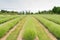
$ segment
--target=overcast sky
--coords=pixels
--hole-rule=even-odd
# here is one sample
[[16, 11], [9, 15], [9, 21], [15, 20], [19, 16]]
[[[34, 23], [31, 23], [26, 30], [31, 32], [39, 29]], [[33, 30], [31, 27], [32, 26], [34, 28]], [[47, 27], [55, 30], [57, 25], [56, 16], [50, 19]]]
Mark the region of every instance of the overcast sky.
[[23, 11], [29, 10], [35, 12], [39, 10], [42, 11], [43, 10], [47, 10], [51, 9], [55, 6], [60, 6], [60, 0], [0, 0], [0, 11], [1, 9], [10, 10]]

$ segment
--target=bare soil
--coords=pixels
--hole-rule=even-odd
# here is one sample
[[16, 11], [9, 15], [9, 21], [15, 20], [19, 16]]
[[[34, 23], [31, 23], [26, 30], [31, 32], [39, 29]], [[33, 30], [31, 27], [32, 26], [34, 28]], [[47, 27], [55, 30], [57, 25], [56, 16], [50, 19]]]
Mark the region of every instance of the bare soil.
[[[20, 31], [19, 35], [18, 35], [17, 40], [22, 40], [23, 32], [24, 31], [24, 27]], [[25, 26], [23, 25], [27, 21], [24, 19], [21, 24], [22, 24], [22, 26]], [[21, 26], [21, 25], [20, 26]]]
[[37, 37], [33, 40], [39, 40], [38, 36], [35, 36]]

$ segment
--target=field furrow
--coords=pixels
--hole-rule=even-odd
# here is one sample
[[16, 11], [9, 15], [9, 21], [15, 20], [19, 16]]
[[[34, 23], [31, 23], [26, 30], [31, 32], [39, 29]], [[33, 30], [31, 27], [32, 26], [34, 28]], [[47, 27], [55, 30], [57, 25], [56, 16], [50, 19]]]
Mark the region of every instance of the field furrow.
[[1, 24], [14, 19], [20, 16], [16, 16], [12, 15], [14, 16], [7, 16], [3, 18], [0, 19], [0, 24]]
[[38, 16], [37, 18], [43, 25], [44, 23], [44, 25], [53, 35], [57, 37], [57, 39], [59, 39], [60, 40], [60, 25], [48, 20], [40, 16], [40, 19]]
[[[37, 28], [39, 28], [40, 30], [43, 30], [45, 33], [44, 34], [47, 35], [50, 38], [50, 40], [57, 40], [56, 37], [54, 35], [52, 35], [52, 33], [49, 32], [47, 28], [45, 28], [45, 26], [43, 24], [41, 24], [41, 22], [39, 20], [36, 19], [34, 20], [37, 22], [36, 24], [37, 24]], [[43, 39], [42, 40], [44, 40], [44, 37], [42, 36]], [[37, 30], [38, 30], [38, 29]], [[40, 34], [41, 35], [41, 34]], [[48, 39], [47, 40], [48, 40]]]
[[23, 27], [23, 29], [22, 40], [34, 40], [36, 35], [35, 32], [35, 28], [33, 22], [33, 18], [32, 20], [31, 16], [27, 16], [27, 18], [26, 22]]
[[58, 24], [60, 24], [60, 15], [43, 15], [41, 16], [45, 18]]
[[[54, 40], [50, 38], [45, 31], [44, 28], [43, 29], [39, 23], [38, 23], [36, 19], [30, 16], [26, 18], [29, 20], [26, 21], [26, 22], [23, 27], [24, 27], [23, 30], [22, 36], [22, 40]], [[28, 19], [28, 18], [29, 18], [30, 19]]]
[[4, 34], [5, 36], [7, 32], [16, 25], [19, 21], [20, 19], [21, 21], [22, 16], [21, 18], [19, 17], [17, 18], [16, 18], [10, 21], [0, 25], [0, 38], [4, 36]]
[[54, 15], [48, 14], [42, 14], [38, 15], [0, 15], [0, 40], [60, 40], [60, 23], [59, 25], [60, 21], [59, 22], [60, 19], [60, 15], [58, 15], [54, 14], [56, 15], [52, 14]]
[[[23, 26], [25, 22], [26, 18], [24, 17], [25, 18], [21, 20], [18, 24], [15, 30], [12, 31], [9, 35], [6, 40], [17, 40], [19, 34], [22, 29]], [[12, 37], [13, 37], [13, 38], [12, 39]]]

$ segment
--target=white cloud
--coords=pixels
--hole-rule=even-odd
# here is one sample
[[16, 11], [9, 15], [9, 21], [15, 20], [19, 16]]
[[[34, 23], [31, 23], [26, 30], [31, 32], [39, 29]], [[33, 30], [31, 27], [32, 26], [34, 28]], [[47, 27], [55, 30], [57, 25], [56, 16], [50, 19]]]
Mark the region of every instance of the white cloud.
[[0, 0], [0, 9], [1, 9], [14, 10], [22, 11], [25, 10], [35, 11], [42, 10], [46, 10], [51, 9], [55, 6], [60, 6], [60, 0]]

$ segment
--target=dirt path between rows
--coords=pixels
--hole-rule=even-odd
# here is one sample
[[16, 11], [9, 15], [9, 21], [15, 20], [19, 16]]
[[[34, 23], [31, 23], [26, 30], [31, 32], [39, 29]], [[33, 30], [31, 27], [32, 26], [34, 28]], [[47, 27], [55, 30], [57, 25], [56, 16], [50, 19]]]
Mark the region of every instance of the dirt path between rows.
[[22, 40], [23, 30], [24, 32], [23, 27], [19, 34], [17, 40]]
[[57, 38], [56, 37], [52, 35], [53, 34], [49, 32], [48, 29], [43, 26], [43, 24], [41, 24], [38, 20], [33, 17], [35, 20], [40, 26], [41, 27], [42, 27], [47, 34], [49, 38], [50, 36], [51, 40], [57, 40]]
[[35, 36], [37, 37], [33, 40], [39, 40], [38, 36]]
[[[25, 27], [24, 26], [20, 32], [19, 36], [18, 36], [17, 40], [23, 40], [23, 36], [24, 30]], [[39, 40], [38, 36], [36, 36], [34, 40]], [[24, 22], [27, 23], [27, 22], [28, 21]]]
[[27, 23], [26, 19], [27, 21], [27, 16], [25, 19], [25, 22], [22, 29], [21, 29], [19, 34], [17, 38], [17, 40], [23, 40], [23, 39], [24, 27], [25, 23]]
[[0, 39], [1, 40], [6, 40], [9, 35], [21, 24], [21, 22], [23, 19], [20, 21], [19, 22], [19, 23], [15, 25], [16, 26], [12, 28], [5, 36]]

